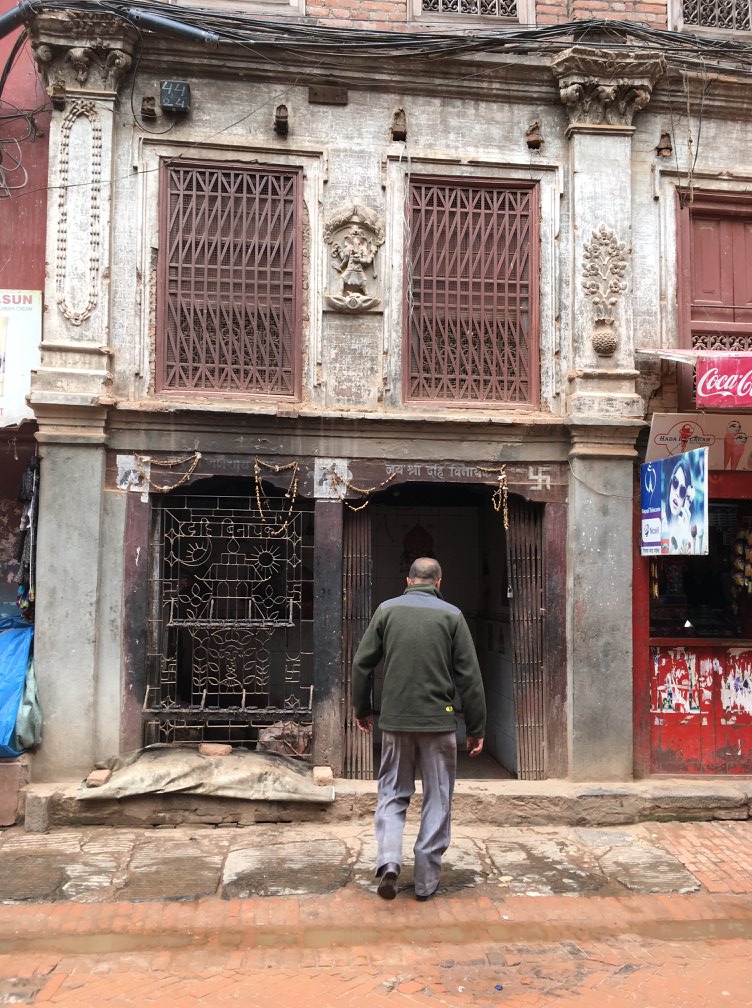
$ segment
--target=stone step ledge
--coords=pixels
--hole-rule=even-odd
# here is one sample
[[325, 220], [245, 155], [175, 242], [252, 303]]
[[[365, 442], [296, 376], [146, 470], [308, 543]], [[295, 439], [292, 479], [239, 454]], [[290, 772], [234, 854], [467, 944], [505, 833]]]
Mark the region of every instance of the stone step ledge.
[[[676, 779], [672, 778], [617, 783], [550, 781], [457, 782], [452, 819], [456, 824], [496, 826], [616, 826], [651, 821], [745, 820], [751, 817], [752, 778], [741, 778], [733, 781]], [[334, 779], [335, 801], [327, 805], [298, 802], [247, 801], [187, 794], [150, 795], [117, 800], [81, 801], [76, 797], [81, 781], [27, 785], [21, 797], [22, 821], [27, 832], [38, 832], [82, 826], [104, 826], [138, 828], [204, 824], [219, 827], [248, 826], [260, 823], [342, 823], [372, 817], [376, 801], [376, 782]], [[413, 803], [408, 818], [418, 816], [420, 785]]]

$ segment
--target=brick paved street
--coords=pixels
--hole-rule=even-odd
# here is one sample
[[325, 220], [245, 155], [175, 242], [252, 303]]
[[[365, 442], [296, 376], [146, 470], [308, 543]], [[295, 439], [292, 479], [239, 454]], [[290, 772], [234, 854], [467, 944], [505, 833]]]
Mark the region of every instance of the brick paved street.
[[[432, 902], [417, 904], [405, 872], [405, 884], [392, 904], [377, 899], [358, 859], [328, 892], [318, 869], [309, 880], [311, 893], [259, 895], [261, 875], [255, 875], [254, 892], [243, 898], [229, 897], [226, 889], [195, 899], [185, 898], [185, 879], [175, 878], [182, 900], [169, 899], [169, 872], [177, 869], [173, 855], [161, 867], [146, 857], [146, 842], [170, 855], [190, 842], [191, 830], [153, 831], [145, 838], [105, 829], [35, 837], [12, 830], [0, 836], [0, 864], [28, 872], [32, 864], [53, 857], [59, 870], [62, 852], [97, 846], [99, 878], [79, 876], [67, 895], [64, 886], [42, 903], [37, 897], [7, 901], [0, 912], [0, 1004], [208, 1006], [239, 1003], [252, 1008], [283, 1005], [294, 1008], [464, 1006], [664, 1008], [747, 1008], [751, 1004], [749, 955], [752, 926], [752, 824], [746, 822], [644, 824], [626, 831], [575, 831], [546, 829], [458, 831], [456, 860], [448, 863], [448, 883]], [[247, 851], [250, 840], [276, 836], [286, 848], [312, 841], [324, 845], [336, 839], [371, 856], [367, 824], [337, 837], [310, 837], [309, 829], [202, 831], [206, 846]], [[555, 848], [566, 870], [556, 876], [543, 858], [538, 880], [530, 861], [489, 868], [481, 877], [469, 869], [468, 850], [513, 854], [513, 840], [532, 839], [536, 857]], [[675, 858], [697, 880], [694, 891], [642, 892], [634, 874], [644, 852], [651, 852], [644, 889], [656, 887], [650, 872]], [[612, 877], [596, 889], [592, 865], [579, 891], [566, 888], [586, 849], [596, 851], [598, 865], [613, 865], [630, 887]], [[106, 850], [117, 865], [119, 852], [128, 849], [130, 860], [116, 888], [103, 873]], [[137, 902], [128, 896], [136, 859], [143, 881]], [[634, 850], [631, 862], [608, 860], [626, 849]], [[160, 899], [148, 898], [149, 880], [159, 888]], [[297, 869], [306, 884], [304, 864]]]

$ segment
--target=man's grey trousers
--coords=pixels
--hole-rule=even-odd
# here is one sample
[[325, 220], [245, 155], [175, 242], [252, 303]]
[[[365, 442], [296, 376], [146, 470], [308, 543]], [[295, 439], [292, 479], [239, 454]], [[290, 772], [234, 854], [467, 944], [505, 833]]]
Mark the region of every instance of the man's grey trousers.
[[419, 833], [414, 848], [414, 878], [416, 895], [429, 895], [439, 886], [442, 855], [448, 847], [451, 839], [451, 807], [456, 774], [457, 750], [455, 732], [397, 732], [383, 731], [381, 764], [378, 783], [378, 797], [375, 815], [375, 832], [377, 844], [377, 875], [387, 863], [402, 864], [403, 833], [408, 806], [415, 791], [416, 771], [420, 768], [423, 792], [423, 801]]

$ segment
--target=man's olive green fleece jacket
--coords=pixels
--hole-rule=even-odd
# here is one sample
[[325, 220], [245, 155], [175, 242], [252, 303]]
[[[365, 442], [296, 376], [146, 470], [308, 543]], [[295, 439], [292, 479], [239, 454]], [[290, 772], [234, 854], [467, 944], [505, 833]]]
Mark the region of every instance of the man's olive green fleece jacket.
[[482, 739], [485, 729], [486, 709], [482, 678], [471, 634], [461, 610], [445, 601], [437, 587], [431, 584], [409, 586], [402, 596], [383, 602], [376, 611], [358, 647], [352, 666], [353, 705], [356, 717], [363, 718], [372, 713], [371, 695], [373, 670], [384, 657], [384, 675], [379, 726], [382, 730], [412, 732], [446, 732], [456, 728], [454, 709], [455, 685], [461, 697], [467, 735]]

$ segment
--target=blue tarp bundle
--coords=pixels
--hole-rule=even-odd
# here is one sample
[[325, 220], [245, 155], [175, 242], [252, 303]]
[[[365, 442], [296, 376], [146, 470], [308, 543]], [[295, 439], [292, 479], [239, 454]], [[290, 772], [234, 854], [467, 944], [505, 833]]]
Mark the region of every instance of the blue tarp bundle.
[[17, 743], [17, 724], [28, 676], [32, 677], [30, 685], [33, 690], [33, 705], [36, 705], [36, 693], [33, 681], [33, 668], [30, 658], [34, 628], [28, 622], [18, 616], [0, 620], [0, 757], [6, 758], [20, 755], [20, 751], [14, 748]]

